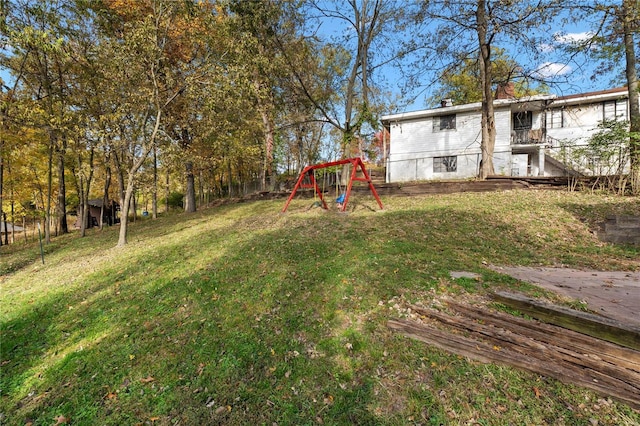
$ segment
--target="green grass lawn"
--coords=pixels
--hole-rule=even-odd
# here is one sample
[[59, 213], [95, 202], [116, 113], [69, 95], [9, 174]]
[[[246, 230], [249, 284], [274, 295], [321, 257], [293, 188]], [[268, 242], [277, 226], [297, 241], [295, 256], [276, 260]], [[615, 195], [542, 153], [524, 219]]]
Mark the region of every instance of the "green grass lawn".
[[[375, 201], [356, 193], [348, 214], [309, 208], [313, 200], [294, 200], [285, 215], [280, 213], [284, 200], [222, 205], [189, 215], [181, 214], [133, 223], [127, 248], [116, 249], [117, 228], [90, 232], [86, 239], [67, 234], [46, 247], [43, 266], [36, 244], [2, 247], [0, 262], [1, 285], [0, 424], [153, 425], [275, 425], [349, 424], [498, 425], [628, 425], [640, 423], [640, 415], [624, 405], [586, 390], [517, 369], [469, 361], [390, 332], [386, 325], [409, 302], [428, 304], [439, 297], [479, 298], [499, 287], [544, 294], [533, 287], [487, 269], [487, 265], [560, 265], [617, 270], [640, 269], [640, 249], [600, 243], [592, 232], [598, 221], [613, 213], [640, 214], [639, 199], [557, 191], [512, 191], [403, 198], [384, 197], [385, 211], [378, 211]], [[450, 279], [449, 271], [471, 271], [483, 276], [480, 281]]]

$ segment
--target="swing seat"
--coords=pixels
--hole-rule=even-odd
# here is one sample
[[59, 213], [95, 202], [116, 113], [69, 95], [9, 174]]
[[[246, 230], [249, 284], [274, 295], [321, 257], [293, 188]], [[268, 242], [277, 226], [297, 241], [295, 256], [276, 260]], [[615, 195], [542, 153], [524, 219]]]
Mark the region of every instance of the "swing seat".
[[342, 193], [344, 194], [342, 194], [336, 199], [336, 203], [341, 204], [343, 204], [344, 203], [346, 194]]

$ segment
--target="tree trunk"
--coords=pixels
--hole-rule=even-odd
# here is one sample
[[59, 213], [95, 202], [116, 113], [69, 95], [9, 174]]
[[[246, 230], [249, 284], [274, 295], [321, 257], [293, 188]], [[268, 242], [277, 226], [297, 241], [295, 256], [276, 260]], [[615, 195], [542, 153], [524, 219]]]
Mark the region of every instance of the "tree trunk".
[[45, 230], [45, 243], [49, 244], [51, 241], [51, 205], [53, 186], [53, 154], [54, 146], [53, 135], [50, 138], [48, 149], [48, 160], [47, 183], [47, 195], [45, 211], [45, 222], [44, 226]]
[[233, 183], [232, 175], [232, 171], [231, 160], [227, 159], [228, 179], [228, 197], [231, 198], [233, 197], [233, 190], [232, 181]]
[[131, 202], [130, 211], [132, 211], [132, 222], [135, 223], [137, 219], [137, 201], [135, 184], [132, 190]]
[[15, 206], [13, 190], [13, 184], [11, 189], [10, 204], [10, 214], [12, 226], [11, 235], [11, 243], [14, 244], [15, 242]]
[[122, 164], [118, 155], [116, 154], [114, 157], [114, 162], [116, 167], [116, 171], [118, 179], [118, 194], [119, 198], [118, 201], [121, 207], [121, 220], [123, 215], [125, 202], [125, 187], [124, 172], [124, 168]]
[[[1, 134], [0, 137], [0, 217], [2, 216], [3, 210], [2, 205], [3, 207], [3, 187], [4, 167], [4, 159], [3, 154], [4, 142], [1, 138]], [[2, 242], [0, 237], [0, 246], [2, 246]]]
[[190, 213], [196, 212], [195, 180], [193, 170], [193, 163], [191, 160], [187, 160], [185, 163], [186, 185], [186, 189], [184, 211]]
[[65, 169], [65, 163], [66, 143], [63, 139], [61, 143], [61, 147], [58, 153], [58, 173], [59, 185], [57, 205], [57, 211], [60, 229], [61, 234], [69, 233], [66, 214], [66, 192]]
[[638, 87], [637, 66], [633, 33], [633, 24], [632, 20], [634, 8], [637, 0], [623, 0], [622, 6], [623, 22], [624, 41], [626, 60], [626, 74], [629, 97], [630, 119], [630, 182], [633, 195], [640, 195], [640, 112]]
[[[111, 182], [111, 168], [109, 164], [110, 158], [107, 153], [105, 164], [105, 184], [103, 190], [103, 207], [109, 203], [109, 190]], [[114, 211], [112, 203], [110, 203], [111, 210], [110, 214], [109, 225], [113, 224], [113, 219]], [[102, 231], [104, 224], [102, 218], [100, 224], [100, 228]]]
[[[84, 180], [82, 176], [82, 172], [78, 172], [77, 181], [77, 185], [76, 189], [79, 197], [79, 204], [78, 219], [80, 222], [80, 237], [84, 237], [86, 235], [87, 221], [85, 213], [88, 211], [88, 202], [85, 197], [84, 184]], [[78, 166], [80, 166], [80, 154], [78, 157]]]
[[117, 246], [120, 247], [124, 247], [127, 243], [127, 235], [130, 205], [132, 198], [134, 186], [133, 183], [133, 176], [130, 172], [126, 190], [124, 196], [123, 203], [121, 206], [121, 221], [120, 225], [119, 238]]
[[157, 203], [158, 199], [158, 173], [157, 152], [157, 148], [154, 144], [153, 151], [153, 173], [152, 196], [152, 219], [157, 219], [158, 215], [158, 207]]
[[83, 197], [82, 203], [80, 221], [81, 219], [81, 225], [80, 236], [83, 237], [86, 235], [86, 231], [87, 225], [89, 221], [89, 204], [87, 199]]
[[169, 213], [169, 207], [170, 187], [170, 175], [168, 167], [166, 171], [165, 188], [165, 213]]
[[[272, 184], [271, 180], [273, 159], [274, 139], [274, 126], [266, 112], [261, 112], [262, 119], [265, 130], [265, 154], [263, 166], [264, 173], [262, 177], [262, 190], [272, 190]], [[268, 177], [269, 182], [266, 181]]]
[[480, 70], [482, 90], [482, 118], [481, 127], [482, 131], [481, 148], [482, 157], [480, 171], [480, 178], [484, 179], [488, 176], [494, 174], [493, 154], [494, 154], [496, 132], [493, 102], [493, 93], [491, 85], [492, 80], [491, 63], [491, 48], [490, 41], [487, 40], [487, 34], [488, 24], [486, 14], [486, 4], [485, 0], [478, 0], [476, 12], [477, 28], [480, 52]]
[[[5, 229], [4, 238], [4, 244], [7, 245], [8, 245], [8, 234], [9, 236], [7, 218], [6, 213], [3, 212], [2, 215], [2, 219], [4, 223], [4, 231]], [[0, 240], [2, 235], [3, 234], [0, 234]]]

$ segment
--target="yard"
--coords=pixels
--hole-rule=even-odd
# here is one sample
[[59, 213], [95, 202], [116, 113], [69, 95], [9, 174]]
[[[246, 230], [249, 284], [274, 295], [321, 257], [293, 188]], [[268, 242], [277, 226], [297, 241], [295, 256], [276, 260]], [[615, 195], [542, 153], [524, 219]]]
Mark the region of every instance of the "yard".
[[[518, 369], [471, 361], [392, 332], [386, 322], [399, 317], [409, 304], [427, 304], [444, 296], [473, 303], [495, 290], [506, 289], [553, 298], [549, 293], [489, 269], [489, 265], [557, 265], [613, 270], [640, 270], [640, 248], [601, 243], [592, 232], [609, 214], [640, 214], [639, 199], [557, 191], [514, 191], [382, 198], [385, 208], [380, 212], [374, 199], [357, 193], [350, 202], [348, 214], [311, 208], [313, 200], [293, 200], [286, 215], [280, 213], [284, 200], [219, 205], [199, 212], [138, 221], [130, 227], [129, 246], [115, 249], [118, 227], [90, 231], [86, 238], [69, 235], [55, 239], [45, 250], [44, 265], [36, 244], [1, 247], [1, 340], [0, 423], [8, 425], [97, 424], [113, 425], [276, 424], [502, 425], [507, 424], [604, 425], [640, 425], [640, 413], [609, 397]], [[479, 280], [451, 279], [450, 271], [469, 271], [481, 275]]]

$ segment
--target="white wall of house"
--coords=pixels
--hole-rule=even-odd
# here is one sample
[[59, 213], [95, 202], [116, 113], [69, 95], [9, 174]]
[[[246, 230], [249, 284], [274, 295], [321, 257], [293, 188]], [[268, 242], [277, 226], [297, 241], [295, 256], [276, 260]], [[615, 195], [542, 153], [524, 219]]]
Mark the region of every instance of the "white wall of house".
[[605, 164], [600, 163], [598, 158], [587, 158], [577, 159], [572, 156], [573, 147], [585, 146], [598, 129], [598, 125], [605, 119], [610, 120], [627, 121], [629, 116], [629, 104], [626, 90], [616, 90], [592, 96], [560, 98], [550, 104], [547, 114], [547, 131], [551, 148], [546, 152], [551, 156], [586, 174], [613, 174], [627, 169], [628, 165], [615, 163], [617, 160], [611, 159]]
[[[542, 95], [524, 99], [496, 100], [495, 105], [496, 142], [494, 152], [494, 169], [496, 174], [525, 176], [530, 175], [558, 176], [567, 173], [561, 164], [563, 153], [561, 147], [567, 144], [584, 145], [597, 129], [598, 124], [605, 118], [628, 119], [627, 91], [623, 88], [595, 93], [557, 98], [552, 95]], [[387, 167], [387, 182], [460, 179], [476, 177], [479, 172], [481, 156], [481, 103], [475, 103], [400, 114], [383, 117], [383, 121], [390, 131], [390, 146]], [[514, 128], [514, 115], [515, 111], [531, 111], [531, 129], [517, 132]], [[455, 115], [455, 128], [439, 128], [441, 117]], [[550, 155], [557, 161], [544, 161]]]
[[628, 103], [627, 99], [608, 99], [595, 99], [588, 103], [583, 103], [577, 104], [560, 100], [551, 104], [549, 112], [547, 114], [547, 132], [548, 136], [558, 141], [571, 143], [580, 145], [585, 144], [597, 129], [598, 124], [605, 118], [609, 119], [628, 120]]
[[[481, 137], [481, 114], [477, 103], [460, 107], [447, 107], [429, 111], [424, 115], [390, 122], [390, 147], [387, 172], [387, 181], [394, 182], [425, 180], [441, 180], [470, 178], [478, 175], [481, 157], [480, 143]], [[497, 173], [509, 174], [511, 168], [511, 152], [509, 148], [511, 137], [511, 118], [509, 108], [498, 108], [495, 114], [495, 119], [497, 132], [494, 165]], [[455, 114], [455, 129], [440, 129], [441, 116], [450, 116]]]

